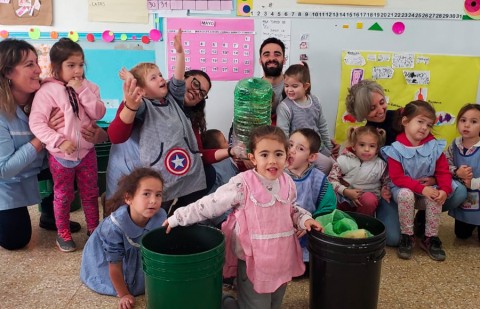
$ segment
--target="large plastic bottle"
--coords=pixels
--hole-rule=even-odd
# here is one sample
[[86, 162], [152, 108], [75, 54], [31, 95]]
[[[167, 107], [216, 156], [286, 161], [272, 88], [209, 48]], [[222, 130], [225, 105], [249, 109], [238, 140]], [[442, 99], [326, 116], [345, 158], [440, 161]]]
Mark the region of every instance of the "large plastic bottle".
[[271, 110], [273, 94], [273, 90], [270, 83], [260, 78], [248, 78], [239, 81], [235, 87], [234, 96], [234, 109], [233, 134], [234, 143], [242, 142], [246, 146], [248, 146], [249, 135], [252, 129], [261, 125], [271, 125]]

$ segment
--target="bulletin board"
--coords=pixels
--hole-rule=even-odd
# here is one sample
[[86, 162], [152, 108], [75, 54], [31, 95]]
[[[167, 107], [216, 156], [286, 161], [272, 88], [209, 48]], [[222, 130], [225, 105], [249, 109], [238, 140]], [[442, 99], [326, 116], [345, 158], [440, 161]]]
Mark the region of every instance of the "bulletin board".
[[12, 0], [10, 1], [0, 3], [0, 24], [7, 25], [43, 25], [48, 26], [52, 24], [53, 15], [52, 0], [42, 0], [41, 2], [38, 0], [18, 1]]
[[450, 56], [434, 54], [376, 51], [343, 51], [341, 62], [341, 76], [338, 109], [336, 120], [335, 137], [338, 142], [345, 142], [347, 129], [353, 125], [358, 125], [353, 117], [346, 112], [344, 100], [348, 93], [347, 89], [363, 79], [373, 79], [384, 87], [389, 109], [397, 109], [404, 106], [409, 102], [415, 100], [423, 100], [431, 103], [437, 113], [437, 119], [434, 133], [450, 142], [458, 135], [455, 124], [455, 117], [463, 104], [476, 102], [480, 76], [480, 56]]

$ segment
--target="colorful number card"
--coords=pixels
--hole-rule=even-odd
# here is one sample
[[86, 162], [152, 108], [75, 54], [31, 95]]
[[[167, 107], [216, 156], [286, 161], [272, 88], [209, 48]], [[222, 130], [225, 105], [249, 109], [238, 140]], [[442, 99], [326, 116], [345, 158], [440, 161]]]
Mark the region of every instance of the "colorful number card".
[[182, 37], [185, 53], [186, 70], [194, 69], [198, 69], [207, 73], [212, 80], [231, 81], [251, 77], [253, 76], [254, 65], [253, 61], [255, 52], [254, 47], [254, 23], [253, 19], [220, 19], [200, 18], [196, 19], [192, 18], [168, 18], [167, 23], [168, 32], [167, 37], [168, 42], [167, 51], [168, 58], [167, 61], [169, 76], [171, 76], [175, 67], [175, 63], [176, 57], [173, 42], [176, 31], [181, 27], [183, 31]]

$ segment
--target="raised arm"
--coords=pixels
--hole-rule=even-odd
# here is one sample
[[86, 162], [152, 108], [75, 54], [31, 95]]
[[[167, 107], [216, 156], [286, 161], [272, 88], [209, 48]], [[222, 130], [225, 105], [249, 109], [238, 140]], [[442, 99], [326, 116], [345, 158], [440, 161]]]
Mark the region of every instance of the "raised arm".
[[176, 61], [175, 65], [174, 78], [177, 80], [183, 80], [185, 79], [184, 74], [185, 76], [185, 56], [183, 47], [182, 36], [182, 29], [179, 29], [174, 38], [174, 47], [176, 51]]

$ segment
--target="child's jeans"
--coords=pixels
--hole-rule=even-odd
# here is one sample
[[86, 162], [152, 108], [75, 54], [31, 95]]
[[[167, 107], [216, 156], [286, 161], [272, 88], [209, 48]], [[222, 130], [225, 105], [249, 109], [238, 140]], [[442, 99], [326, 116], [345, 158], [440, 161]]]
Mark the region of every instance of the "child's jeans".
[[98, 225], [99, 221], [98, 198], [99, 189], [97, 183], [98, 176], [97, 173], [97, 160], [95, 150], [93, 147], [88, 154], [84, 157], [78, 165], [72, 168], [67, 168], [63, 166], [56, 160], [54, 156], [49, 155], [49, 164], [54, 184], [54, 212], [57, 229], [59, 231], [69, 230], [70, 206], [74, 198], [74, 181], [76, 180], [82, 204], [86, 219], [88, 231], [93, 231]]

